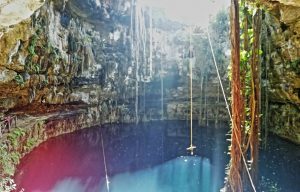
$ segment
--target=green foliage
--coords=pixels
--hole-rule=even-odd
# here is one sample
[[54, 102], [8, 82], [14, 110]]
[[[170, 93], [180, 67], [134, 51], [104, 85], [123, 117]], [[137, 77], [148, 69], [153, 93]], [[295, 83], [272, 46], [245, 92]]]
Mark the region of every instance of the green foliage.
[[32, 56], [36, 55], [35, 50], [36, 45], [38, 38], [37, 34], [34, 34], [31, 38], [28, 48], [28, 51], [31, 56]]
[[31, 55], [35, 55], [35, 48], [33, 46], [29, 46], [28, 49], [28, 50], [30, 54]]
[[2, 168], [3, 174], [13, 175], [14, 173], [14, 168], [19, 162], [20, 157], [21, 157], [19, 152], [17, 150], [18, 146], [18, 142], [22, 139], [20, 138], [25, 136], [25, 130], [20, 128], [16, 128], [11, 132], [7, 134], [7, 141], [5, 142], [0, 143], [0, 161], [1, 165], [0, 168]]
[[39, 74], [41, 69], [40, 64], [37, 64], [34, 60], [33, 58], [36, 56], [36, 46], [39, 39], [38, 35], [42, 32], [41, 31], [40, 29], [37, 29], [36, 33], [30, 38], [30, 40], [28, 48], [29, 56], [28, 54], [27, 60], [25, 65], [25, 69], [27, 72], [35, 74]]
[[[16, 128], [6, 135], [6, 139], [7, 138], [5, 142], [4, 141], [0, 143], [0, 177], [3, 176], [7, 175], [11, 176], [13, 175], [15, 170], [15, 166], [18, 164], [21, 157], [21, 152], [23, 151], [27, 152], [34, 148], [38, 143], [38, 137], [34, 136], [30, 138], [25, 138], [26, 134], [26, 130], [21, 128]], [[20, 141], [25, 142], [23, 146], [23, 148], [21, 148]], [[38, 122], [39, 125], [43, 122]], [[0, 186], [0, 190], [1, 192], [1, 188]]]
[[35, 74], [39, 74], [41, 69], [41, 66], [39, 64], [35, 63], [34, 63], [31, 61], [30, 61], [26, 64], [25, 68], [27, 72]]
[[15, 129], [7, 135], [7, 139], [10, 141], [11, 147], [16, 148], [18, 146], [18, 142], [20, 138], [21, 137], [25, 136], [25, 130], [21, 128], [17, 128]]
[[289, 65], [293, 71], [297, 72], [295, 73], [300, 73], [300, 59], [297, 59], [297, 60], [290, 62]]
[[17, 74], [14, 79], [18, 85], [22, 86], [23, 88], [25, 81], [24, 83], [24, 78], [21, 76], [23, 75]]
[[49, 84], [48, 79], [46, 79], [42, 81], [41, 84], [43, 86], [45, 86]]
[[14, 173], [14, 165], [11, 159], [12, 159], [11, 155], [12, 156], [9, 152], [7, 144], [3, 143], [0, 143], [0, 161], [1, 165], [0, 167], [2, 168], [1, 172], [9, 175], [13, 175]]
[[0, 191], [3, 192], [11, 192], [15, 190], [16, 189], [16, 185], [14, 181], [14, 180], [9, 177], [4, 177], [6, 178], [0, 178]]
[[32, 138], [27, 139], [26, 145], [25, 143], [23, 150], [24, 149], [25, 151], [29, 151], [35, 147], [38, 142], [38, 138], [34, 138], [36, 137]]

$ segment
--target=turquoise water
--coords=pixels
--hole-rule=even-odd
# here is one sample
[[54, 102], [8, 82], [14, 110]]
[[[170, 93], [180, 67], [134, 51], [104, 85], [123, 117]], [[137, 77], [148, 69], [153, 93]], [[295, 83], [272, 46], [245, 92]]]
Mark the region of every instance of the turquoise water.
[[[140, 192], [142, 191], [147, 192], [180, 192], [187, 191], [191, 192], [208, 191], [213, 191], [213, 189], [211, 174], [212, 169], [209, 160], [205, 158], [195, 157], [190, 157], [180, 157], [169, 161], [155, 167], [143, 170], [137, 171], [132, 173], [128, 172], [115, 175], [110, 180], [110, 192]], [[101, 191], [106, 191], [106, 185], [103, 183]]]
[[[107, 192], [101, 140], [102, 132], [106, 158], [110, 192], [215, 192], [220, 191], [224, 184], [225, 168], [229, 161], [228, 150], [228, 137], [226, 128], [205, 127], [194, 127], [194, 145], [197, 147], [195, 151], [196, 156], [189, 156], [187, 149], [189, 145], [189, 129], [188, 122], [182, 121], [166, 121], [164, 122], [154, 122], [137, 125], [123, 124], [91, 128], [53, 138], [43, 143], [22, 159], [15, 177], [19, 190], [24, 188], [26, 192]], [[267, 192], [275, 190], [285, 192], [300, 192], [300, 147], [274, 136], [270, 136], [268, 147], [260, 150], [259, 172], [261, 180], [259, 184], [266, 182], [268, 186], [258, 190]]]
[[215, 191], [211, 181], [211, 173], [212, 169], [209, 160], [205, 158], [188, 156], [184, 157], [180, 157], [169, 161], [155, 167], [137, 171], [121, 173], [109, 178], [108, 190], [107, 187], [106, 182], [103, 178], [98, 187], [97, 185], [93, 188], [89, 188], [89, 183], [83, 183], [78, 179], [65, 179], [56, 184], [51, 191], [54, 192], [64, 192], [68, 191], [77, 192], [93, 191], [94, 192], [98, 191], [105, 192], [109, 191], [113, 192], [180, 192], [187, 191], [191, 192], [208, 191]]

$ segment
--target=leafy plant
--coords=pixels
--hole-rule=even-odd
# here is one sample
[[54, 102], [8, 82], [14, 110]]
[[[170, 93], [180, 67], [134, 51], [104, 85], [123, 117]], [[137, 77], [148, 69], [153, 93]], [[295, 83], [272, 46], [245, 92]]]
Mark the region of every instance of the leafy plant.
[[8, 148], [7, 144], [1, 143], [0, 144], [0, 164], [1, 164], [0, 168], [2, 169], [1, 172], [9, 175], [13, 175], [14, 173], [14, 166], [11, 160], [11, 152], [10, 154]]
[[27, 151], [28, 151], [34, 148], [36, 145], [38, 141], [38, 139], [36, 138], [29, 138], [24, 146], [24, 150]]
[[6, 178], [0, 178], [0, 191], [3, 192], [10, 192], [15, 190], [16, 189], [16, 185], [14, 181], [14, 180], [9, 177], [4, 177]]
[[295, 73], [300, 73], [300, 59], [298, 59], [296, 60], [289, 63], [289, 64], [293, 71], [297, 72]]
[[35, 55], [35, 50], [34, 46], [30, 46], [29, 45], [28, 50], [30, 54], [31, 55]]
[[23, 86], [24, 86], [24, 82], [25, 84], [24, 79], [22, 76], [23, 75], [17, 74], [14, 79], [18, 85]]
[[41, 69], [41, 66], [39, 64], [31, 62], [30, 60], [27, 64], [25, 70], [26, 68], [26, 71], [36, 74], [39, 74]]
[[17, 128], [15, 129], [10, 133], [7, 135], [7, 139], [9, 140], [12, 147], [16, 148], [18, 145], [19, 138], [25, 136], [25, 130], [21, 128]]
[[30, 54], [32, 56], [36, 55], [35, 50], [35, 48], [38, 38], [37, 34], [34, 34], [31, 38], [31, 40], [28, 47], [28, 51]]

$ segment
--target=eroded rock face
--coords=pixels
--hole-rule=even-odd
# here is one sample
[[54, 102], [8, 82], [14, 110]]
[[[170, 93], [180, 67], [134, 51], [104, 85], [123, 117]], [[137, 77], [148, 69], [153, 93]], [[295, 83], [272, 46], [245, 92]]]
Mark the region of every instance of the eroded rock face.
[[271, 2], [279, 2], [285, 5], [289, 5], [297, 7], [300, 7], [300, 1], [298, 0], [271, 0]]
[[[107, 1], [89, 1], [86, 5], [80, 9], [82, 1], [51, 1], [44, 3], [33, 1], [5, 1], [1, 6], [0, 20], [5, 19], [7, 23], [1, 21], [0, 23], [6, 26], [14, 24], [10, 29], [1, 34], [0, 41], [0, 88], [1, 92], [0, 99], [0, 113], [8, 113], [16, 108], [21, 109], [26, 106], [47, 105], [57, 105], [73, 103], [80, 103], [85, 105], [92, 113], [91, 117], [99, 119], [102, 103], [117, 99], [115, 85], [124, 80], [127, 73], [126, 66], [129, 62], [124, 63], [125, 60], [129, 61], [129, 46], [126, 48], [128, 25], [121, 22], [113, 21], [111, 16], [106, 16], [106, 22], [102, 22], [103, 19], [97, 18], [102, 27], [95, 25], [93, 20], [88, 17], [83, 17], [83, 14], [98, 14], [102, 11], [109, 13], [107, 9], [120, 17], [125, 13], [123, 9], [119, 11], [121, 1], [113, 2]], [[21, 5], [27, 7], [34, 14], [28, 19], [23, 21], [23, 17], [17, 14], [21, 11], [17, 8]], [[111, 34], [118, 32], [118, 38], [111, 38]], [[18, 17], [19, 20], [12, 18], [6, 18], [7, 15]], [[31, 16], [25, 11], [27, 17]], [[77, 12], [78, 8], [83, 13]], [[93, 9], [98, 7], [102, 9]], [[40, 6], [43, 6], [36, 11]], [[112, 111], [116, 109], [109, 109]]]
[[[99, 119], [103, 122], [121, 121], [128, 122], [134, 122], [135, 115], [135, 88], [136, 80], [140, 81], [138, 95], [139, 118], [144, 120], [155, 119], [187, 119], [189, 114], [188, 101], [188, 81], [187, 77], [188, 69], [182, 62], [170, 57], [177, 54], [170, 44], [166, 49], [170, 49], [166, 56], [157, 54], [153, 70], [152, 82], [148, 82], [147, 78], [148, 72], [140, 65], [139, 75], [135, 76], [136, 66], [132, 59], [130, 47], [130, 0], [109, 1], [91, 0], [85, 1], [75, 0], [46, 2], [23, 0], [23, 5], [27, 10], [19, 18], [18, 5], [13, 9], [8, 8], [14, 6], [17, 1], [4, 1], [11, 4], [0, 3], [1, 10], [0, 19], [5, 20], [1, 23], [4, 27], [15, 25], [5, 32], [0, 34], [0, 113], [8, 113], [16, 108], [39, 105], [61, 105], [73, 103], [79, 103], [85, 105], [91, 119]], [[300, 72], [300, 10], [299, 1], [283, 1], [267, 1], [266, 5], [270, 10], [265, 16], [267, 38], [270, 43], [270, 64], [265, 69], [267, 75], [263, 81], [268, 90], [269, 109], [269, 130], [300, 144], [299, 136]], [[224, 119], [228, 118], [223, 103], [218, 104], [221, 110], [216, 110], [215, 105], [207, 105], [205, 99], [201, 96], [194, 110], [195, 118], [201, 121], [204, 117], [212, 119], [220, 115]], [[195, 87], [195, 95], [202, 95], [204, 91], [210, 101], [221, 97], [216, 96], [218, 88], [214, 78], [207, 84], [208, 88], [201, 87], [201, 79]], [[167, 64], [164, 68], [167, 74], [164, 78], [165, 83], [164, 102], [161, 98], [160, 85], [161, 62], [164, 57]], [[172, 78], [182, 82], [173, 87], [168, 87], [168, 81], [173, 82]], [[148, 106], [143, 109], [143, 97], [145, 93]], [[8, 15], [15, 16], [7, 20]], [[283, 112], [285, 118], [281, 117]], [[287, 117], [289, 123], [285, 122]], [[276, 117], [276, 121], [271, 120]], [[27, 19], [34, 12], [32, 16]]]
[[265, 50], [270, 58], [270, 63], [262, 63], [268, 78], [266, 79], [268, 92], [267, 96], [269, 100], [269, 130], [296, 143], [300, 143], [300, 95], [299, 91], [300, 69], [300, 30], [299, 26], [300, 14], [300, 1], [270, 1], [265, 5], [271, 10], [265, 14], [265, 20], [266, 24], [265, 33], [267, 37], [264, 39], [263, 46], [268, 44], [270, 48]]
[[[142, 49], [144, 43], [142, 38], [134, 45], [140, 44], [139, 52], [140, 58], [133, 58], [136, 50], [131, 50], [130, 13], [130, 0], [107, 1], [94, 0], [82, 1], [78, 0], [60, 1], [48, 1], [28, 19], [14, 26], [0, 38], [0, 66], [5, 78], [0, 83], [1, 94], [0, 112], [7, 114], [16, 109], [39, 105], [63, 105], [73, 103], [78, 103], [85, 105], [91, 118], [99, 119], [103, 122], [121, 121], [126, 122], [134, 122], [137, 117], [141, 120], [164, 119], [187, 119], [189, 111], [188, 88], [188, 65], [184, 62], [188, 61], [187, 52], [183, 57], [182, 50], [186, 48], [182, 45], [176, 45], [162, 41], [173, 35], [174, 31], [163, 26], [155, 32], [154, 36], [158, 38], [153, 41], [153, 72], [149, 72], [149, 56], [143, 56]], [[215, 111], [215, 102], [204, 109], [205, 98], [201, 96], [200, 102], [196, 99], [201, 109], [196, 104], [193, 110], [195, 119], [209, 119], [214, 120], [220, 110], [226, 111], [224, 106], [218, 106]], [[202, 82], [193, 88], [202, 91], [195, 91], [195, 98], [199, 95], [208, 95], [208, 100], [214, 100], [218, 97], [217, 93], [218, 87], [217, 77], [214, 73], [212, 78], [206, 81], [215, 81], [204, 85], [208, 87], [207, 91]], [[165, 98], [161, 99], [161, 74], [165, 82], [163, 90]], [[221, 119], [229, 119], [225, 111]], [[182, 51], [173, 47], [181, 46]], [[138, 71], [136, 62], [140, 63]], [[164, 67], [160, 66], [164, 62]]]
[[0, 2], [0, 29], [4, 27], [8, 27], [11, 25], [15, 25], [26, 19], [27, 19], [38, 9], [44, 4], [44, 0], [4, 0]]

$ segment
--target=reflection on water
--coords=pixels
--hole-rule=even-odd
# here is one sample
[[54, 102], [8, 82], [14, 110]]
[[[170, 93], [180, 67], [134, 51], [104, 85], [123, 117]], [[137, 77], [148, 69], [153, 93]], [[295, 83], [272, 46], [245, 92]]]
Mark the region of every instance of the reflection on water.
[[[226, 151], [227, 149], [224, 129], [220, 129], [195, 128], [195, 134], [194, 143], [197, 147], [196, 153], [197, 157], [193, 157], [177, 158], [188, 154], [186, 147], [189, 146], [189, 131], [188, 124], [183, 121], [181, 122], [175, 121], [173, 122], [152, 122], [147, 124], [135, 125], [109, 125], [99, 128], [95, 128], [83, 130], [70, 134], [63, 135], [49, 140], [43, 143], [23, 158], [16, 174], [15, 179], [19, 187], [31, 192], [84, 192], [105, 191], [105, 175], [101, 144], [101, 131], [103, 135], [108, 172], [110, 179], [111, 191], [137, 191], [144, 192], [151, 191], [155, 192], [164, 191], [187, 191], [192, 192], [209, 186], [211, 192], [218, 191], [222, 188], [226, 162]], [[138, 190], [140, 185], [145, 186]]]
[[[211, 166], [208, 159], [202, 159], [199, 157], [180, 157], [149, 169], [137, 171], [132, 173], [128, 172], [119, 174], [112, 177], [110, 185], [111, 192], [177, 192], [181, 192], [186, 191], [191, 192], [208, 191], [212, 191], [211, 180]], [[105, 186], [102, 186], [101, 191], [105, 192], [106, 190]]]
[[[188, 123], [179, 121], [154, 122], [138, 125], [110, 125], [83, 130], [70, 134], [63, 135], [49, 140], [43, 143], [22, 159], [16, 174], [15, 179], [19, 189], [24, 188], [26, 192], [105, 192], [105, 175], [101, 144], [101, 131], [103, 135], [106, 157], [111, 192], [166, 192], [170, 191], [191, 192], [195, 191], [208, 192], [217, 192], [224, 185], [225, 167], [229, 159], [227, 153], [229, 144], [226, 140], [226, 129], [209, 127], [207, 128], [195, 127], [194, 138], [194, 143], [197, 147], [194, 157], [189, 157], [186, 149], [189, 145], [189, 130]], [[260, 175], [272, 180], [273, 186], [277, 185], [285, 192], [300, 192], [300, 186], [300, 155], [299, 147], [281, 140], [276, 137], [270, 137], [268, 148], [260, 152]]]
[[[213, 187], [211, 184], [211, 165], [208, 159], [197, 157], [181, 157], [169, 161], [160, 165], [150, 168], [133, 172], [120, 173], [110, 178], [110, 192], [182, 192], [186, 191], [190, 192], [209, 191], [213, 191]], [[70, 191], [75, 192], [85, 192], [88, 188], [88, 184], [83, 184], [77, 179], [66, 179], [55, 185], [51, 192], [66, 192]], [[107, 192], [106, 184], [103, 179], [99, 188], [95, 187], [92, 189], [87, 190], [93, 192], [99, 191], [102, 192]]]
[[66, 192], [70, 191], [75, 192], [85, 192], [87, 189], [87, 184], [83, 184], [80, 180], [81, 179], [74, 179], [68, 178], [70, 179], [65, 179], [61, 181], [58, 182], [51, 191], [52, 192]]

